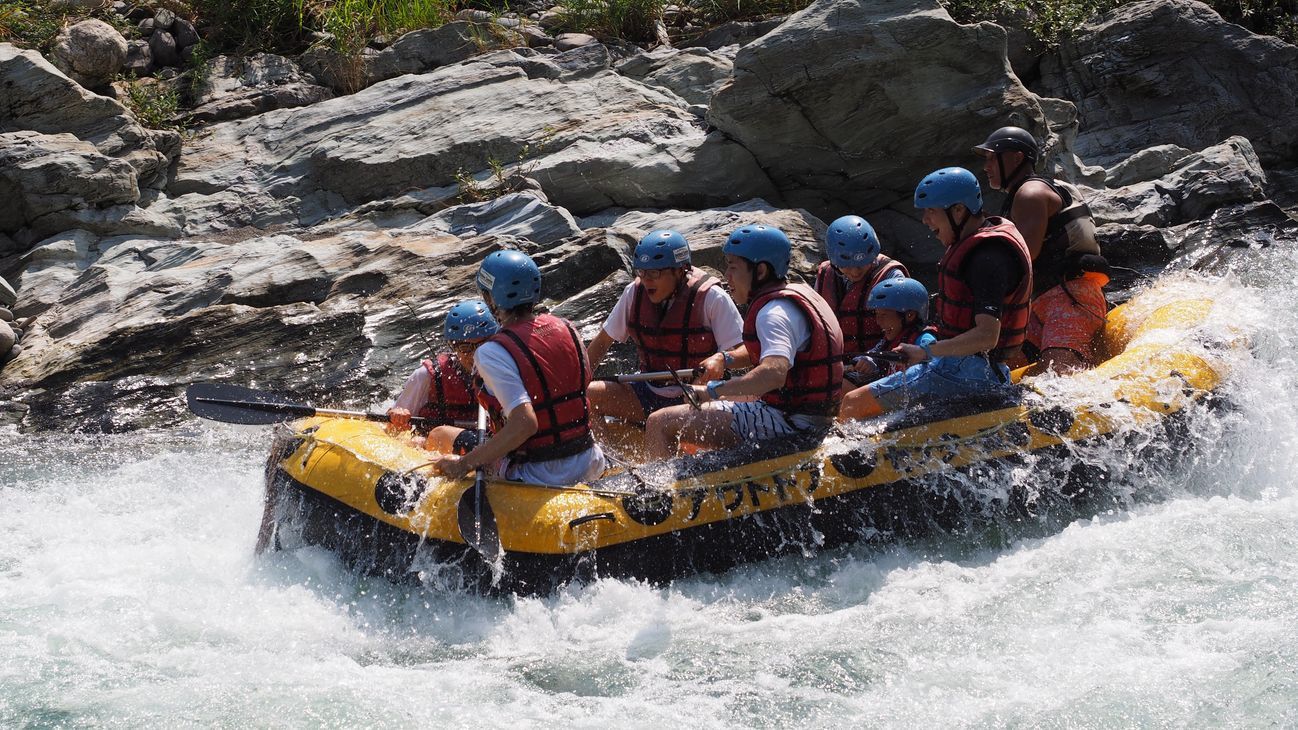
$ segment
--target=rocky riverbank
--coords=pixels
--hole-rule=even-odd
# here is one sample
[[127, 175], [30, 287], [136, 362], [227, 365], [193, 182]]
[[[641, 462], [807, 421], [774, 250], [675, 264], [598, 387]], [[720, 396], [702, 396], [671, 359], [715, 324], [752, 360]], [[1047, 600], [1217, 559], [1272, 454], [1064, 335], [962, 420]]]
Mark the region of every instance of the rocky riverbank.
[[288, 391], [328, 404], [371, 403], [399, 385], [447, 307], [472, 290], [471, 275], [482, 256], [499, 245], [519, 246], [541, 262], [551, 306], [594, 332], [629, 276], [628, 247], [644, 230], [670, 226], [687, 234], [704, 266], [719, 267], [719, 247], [730, 230], [749, 219], [775, 223], [792, 235], [804, 274], [819, 261], [823, 221], [851, 211], [869, 218], [890, 252], [929, 276], [940, 250], [909, 204], [914, 182], [936, 166], [978, 164], [969, 149], [995, 127], [1017, 123], [1048, 142], [1047, 171], [1084, 186], [1111, 261], [1150, 273], [1185, 253], [1184, 265], [1226, 268], [1239, 240], [1295, 241], [1298, 168], [1298, 47], [1225, 23], [1208, 7], [1192, 0], [1144, 0], [1097, 18], [1046, 58], [1020, 59], [997, 24], [959, 25], [933, 0], [821, 0], [754, 38], [737, 33], [726, 46], [643, 50], [622, 44], [530, 47], [505, 33], [482, 45], [474, 18], [394, 40], [363, 89], [347, 95], [312, 58], [217, 58], [193, 112], [207, 124], [186, 134], [148, 129], [116, 100], [94, 93], [35, 52], [0, 44], [0, 219], [0, 273], [15, 289], [11, 312], [26, 325], [20, 353], [0, 369], [0, 417], [28, 429], [121, 430], [187, 419], [179, 394], [190, 381], [217, 380]]

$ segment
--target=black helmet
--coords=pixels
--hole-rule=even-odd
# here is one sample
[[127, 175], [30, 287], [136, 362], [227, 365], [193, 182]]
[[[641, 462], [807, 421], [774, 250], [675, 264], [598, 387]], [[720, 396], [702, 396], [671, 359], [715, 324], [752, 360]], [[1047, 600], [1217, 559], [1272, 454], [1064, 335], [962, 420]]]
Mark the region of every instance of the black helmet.
[[1027, 131], [1019, 127], [1007, 126], [996, 130], [981, 144], [974, 147], [974, 152], [980, 156], [1008, 151], [1018, 151], [1024, 154], [1026, 160], [1033, 164], [1037, 161], [1040, 153], [1036, 139]]

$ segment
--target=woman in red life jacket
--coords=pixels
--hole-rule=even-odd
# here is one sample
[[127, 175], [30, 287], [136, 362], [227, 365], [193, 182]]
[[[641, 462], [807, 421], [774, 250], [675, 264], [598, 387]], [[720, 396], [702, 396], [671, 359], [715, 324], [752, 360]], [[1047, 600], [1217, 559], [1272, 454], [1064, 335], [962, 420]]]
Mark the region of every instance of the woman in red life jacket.
[[[822, 263], [817, 270], [814, 288], [835, 312], [844, 337], [844, 350], [848, 353], [863, 353], [878, 340], [881, 333], [867, 301], [875, 286], [886, 280], [906, 277], [909, 273], [901, 263], [881, 254], [881, 244], [872, 226], [860, 216], [848, 215], [837, 219], [828, 226], [825, 241], [828, 260]], [[859, 360], [849, 367], [849, 373], [855, 370], [865, 377], [874, 372], [873, 364]]]
[[934, 324], [938, 340], [930, 345], [900, 344], [893, 351], [904, 354], [912, 367], [852, 391], [844, 398], [839, 418], [866, 418], [906, 407], [910, 398], [933, 401], [1009, 387], [1009, 372], [1003, 361], [1017, 352], [1022, 345], [1027, 324], [1032, 281], [1031, 259], [1026, 245], [1011, 221], [983, 214], [981, 188], [972, 173], [963, 168], [949, 166], [926, 176], [915, 189], [915, 206], [923, 211], [923, 221], [947, 249], [939, 263], [938, 288]]
[[[658, 229], [641, 238], [634, 251], [635, 280], [627, 286], [597, 336], [586, 348], [592, 368], [598, 368], [613, 342], [635, 341], [641, 373], [698, 368], [709, 356], [735, 348], [742, 343], [742, 320], [734, 303], [716, 279], [692, 267], [688, 243], [680, 232]], [[679, 385], [653, 385], [643, 382], [625, 384], [608, 381], [593, 381], [588, 391], [597, 426], [603, 415], [641, 424], [650, 413], [665, 407], [685, 403]], [[704, 383], [722, 376], [725, 364], [714, 358], [696, 380]]]
[[[474, 349], [499, 330], [498, 324], [483, 300], [473, 299], [457, 303], [447, 314], [443, 330], [444, 337], [451, 345], [451, 352], [441, 352], [424, 361], [409, 377], [388, 414], [389, 420], [388, 432], [394, 434], [408, 429], [412, 414], [428, 420], [429, 426], [419, 429], [426, 433], [431, 427], [470, 423], [475, 420], [478, 406], [472, 375]], [[426, 442], [428, 448], [437, 448], [434, 438]]]
[[[887, 279], [871, 289], [868, 305], [880, 329], [881, 337], [867, 352], [890, 352], [903, 343], [923, 347], [936, 341], [934, 330], [926, 327], [929, 304], [929, 295], [923, 284], [916, 280], [908, 278]], [[856, 358], [855, 372], [862, 378], [856, 385], [861, 385], [881, 377], [903, 371], [906, 365], [890, 360], [875, 360], [864, 354]], [[848, 372], [849, 379], [853, 378], [853, 372]]]
[[713, 366], [725, 358], [739, 368], [753, 367], [746, 375], [730, 380], [712, 380], [705, 386], [693, 386], [703, 407], [673, 406], [651, 414], [646, 425], [646, 446], [650, 457], [665, 458], [674, 454], [682, 440], [707, 448], [729, 447], [745, 442], [829, 428], [839, 403], [843, 372], [843, 335], [829, 304], [810, 287], [786, 281], [792, 247], [785, 233], [768, 225], [747, 225], [731, 233], [722, 249], [727, 261], [725, 275], [736, 302], [748, 305], [741, 347], [711, 357]]
[[569, 485], [600, 477], [606, 466], [603, 453], [590, 431], [590, 407], [586, 392], [592, 373], [584, 345], [571, 322], [534, 309], [541, 299], [541, 274], [533, 259], [518, 251], [507, 250], [490, 253], [481, 264], [476, 280], [483, 297], [500, 322], [500, 330], [475, 350], [474, 367], [481, 380], [480, 403], [490, 411], [494, 428], [492, 436], [462, 456], [449, 454], [434, 462], [441, 474], [457, 479], [476, 469], [485, 468], [495, 477], [538, 484]]

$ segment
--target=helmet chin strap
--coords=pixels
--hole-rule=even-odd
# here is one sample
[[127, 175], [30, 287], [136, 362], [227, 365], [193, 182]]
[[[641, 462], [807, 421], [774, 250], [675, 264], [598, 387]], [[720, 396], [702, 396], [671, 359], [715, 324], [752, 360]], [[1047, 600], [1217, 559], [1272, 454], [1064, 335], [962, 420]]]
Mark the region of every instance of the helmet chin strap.
[[950, 208], [943, 209], [953, 233], [954, 240], [952, 244], [957, 243], [961, 240], [961, 234], [965, 225], [973, 215], [966, 208], [966, 216], [958, 225]]
[[1013, 181], [1028, 162], [1026, 155], [1022, 156], [1018, 164], [1007, 177], [1003, 160], [1003, 152], [999, 151], [995, 153], [1001, 185], [999, 189], [1002, 191], [1008, 191], [1012, 185]]

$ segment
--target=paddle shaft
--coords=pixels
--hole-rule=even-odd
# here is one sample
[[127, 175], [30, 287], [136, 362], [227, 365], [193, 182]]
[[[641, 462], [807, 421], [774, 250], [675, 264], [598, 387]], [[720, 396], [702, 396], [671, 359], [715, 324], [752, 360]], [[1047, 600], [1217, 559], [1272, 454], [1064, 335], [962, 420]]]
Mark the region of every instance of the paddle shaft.
[[[379, 422], [388, 422], [390, 417], [385, 413], [353, 411], [313, 407], [305, 404], [268, 402], [263, 402], [239, 399], [228, 399], [205, 396], [195, 396], [192, 401], [202, 404], [210, 404], [245, 410], [283, 415], [292, 418], [302, 418], [319, 416], [358, 419]], [[427, 418], [412, 416], [409, 421], [413, 426], [438, 425], [442, 423]], [[453, 425], [468, 426], [472, 422], [464, 421], [456, 421]], [[204, 413], [202, 416], [212, 418], [210, 414]]]
[[620, 375], [612, 376], [601, 380], [610, 380], [620, 383], [647, 382], [672, 381], [680, 379], [692, 378], [697, 372], [693, 369], [682, 369], [673, 371], [661, 371]]

